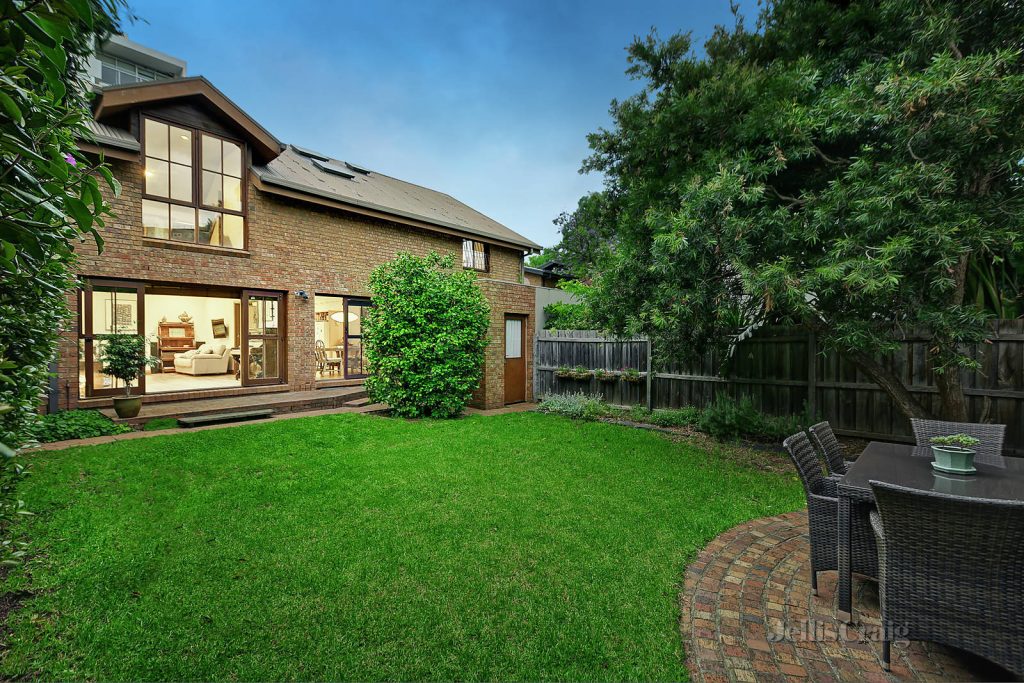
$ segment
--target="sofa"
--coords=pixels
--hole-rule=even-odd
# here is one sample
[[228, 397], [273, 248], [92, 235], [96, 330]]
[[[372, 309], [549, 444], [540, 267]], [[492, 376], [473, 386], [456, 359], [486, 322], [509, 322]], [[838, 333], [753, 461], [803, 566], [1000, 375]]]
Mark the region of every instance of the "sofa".
[[231, 357], [229, 347], [225, 343], [213, 344], [205, 343], [197, 349], [175, 354], [174, 359], [175, 372], [190, 375], [210, 375], [227, 373]]

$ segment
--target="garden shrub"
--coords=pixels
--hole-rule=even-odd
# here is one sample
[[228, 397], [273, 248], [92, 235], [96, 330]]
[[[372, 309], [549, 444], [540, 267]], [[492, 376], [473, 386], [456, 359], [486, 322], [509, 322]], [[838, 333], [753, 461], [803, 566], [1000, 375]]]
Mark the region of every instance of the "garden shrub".
[[769, 416], [755, 409], [750, 397], [744, 397], [737, 401], [724, 395], [716, 398], [713, 404], [701, 411], [696, 426], [702, 431], [721, 440], [728, 440], [743, 437], [754, 440], [769, 441], [778, 441], [801, 429], [801, 423], [809, 423], [806, 416]]
[[653, 424], [664, 427], [687, 427], [696, 426], [701, 416], [701, 412], [698, 408], [691, 406], [687, 406], [677, 409], [657, 409], [652, 412], [648, 418], [648, 421]]
[[44, 415], [28, 428], [28, 437], [43, 443], [112, 435], [131, 432], [132, 428], [127, 425], [115, 423], [97, 410], [70, 410]]
[[424, 258], [402, 253], [394, 260], [379, 266], [371, 273], [369, 283], [374, 303], [364, 319], [363, 341], [370, 372], [365, 385], [373, 400], [387, 404], [397, 416], [446, 418], [459, 415], [481, 381], [491, 310], [476, 281], [475, 274], [457, 267], [453, 256], [440, 256], [433, 252]]
[[609, 411], [600, 394], [589, 394], [582, 392], [568, 392], [566, 393], [551, 393], [544, 395], [538, 407], [539, 411], [556, 414], [575, 419], [589, 420], [606, 415]]

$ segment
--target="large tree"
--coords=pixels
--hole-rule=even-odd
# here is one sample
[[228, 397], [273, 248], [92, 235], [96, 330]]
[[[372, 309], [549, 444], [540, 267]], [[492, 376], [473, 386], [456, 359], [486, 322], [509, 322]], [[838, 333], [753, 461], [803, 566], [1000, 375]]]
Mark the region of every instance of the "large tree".
[[55, 358], [60, 331], [67, 321], [66, 290], [75, 286], [72, 270], [75, 244], [84, 239], [100, 240], [97, 230], [110, 210], [99, 189], [101, 178], [117, 192], [118, 185], [100, 159], [86, 157], [77, 149], [77, 140], [90, 137], [86, 122], [91, 118], [84, 79], [85, 64], [97, 41], [117, 29], [122, 0], [0, 0], [0, 243], [0, 409], [0, 442], [16, 446], [23, 440], [49, 382], [49, 363]]
[[739, 17], [732, 29], [718, 28], [699, 56], [687, 35], [638, 39], [629, 48], [630, 73], [644, 83], [638, 95], [612, 105], [613, 127], [589, 136], [593, 153], [583, 167], [606, 174], [606, 190], [584, 198], [574, 219], [563, 227], [563, 250], [584, 243], [580, 254], [594, 280], [593, 313], [610, 329], [651, 334], [664, 356], [679, 358], [730, 342], [743, 330], [767, 322], [797, 323], [815, 331], [821, 341], [847, 355], [912, 417], [932, 414], [880, 358], [910, 329], [923, 329], [933, 336], [930, 354], [944, 418], [965, 420], [967, 413], [959, 372], [975, 363], [962, 349], [986, 334], [985, 296], [970, 289], [984, 275], [1004, 275], [1008, 259], [1019, 259], [1024, 243], [1020, 161], [1024, 156], [1024, 4], [1013, 0], [775, 0], [766, 3], [753, 31]]

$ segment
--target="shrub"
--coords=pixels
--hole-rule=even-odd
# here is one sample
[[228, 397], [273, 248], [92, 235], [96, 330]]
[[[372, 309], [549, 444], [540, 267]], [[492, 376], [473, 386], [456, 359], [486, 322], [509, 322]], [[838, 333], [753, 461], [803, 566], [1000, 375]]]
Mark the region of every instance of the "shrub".
[[79, 439], [120, 434], [132, 431], [131, 426], [115, 423], [101, 413], [95, 410], [70, 410], [44, 415], [29, 428], [29, 436], [35, 440], [44, 443], [75, 439]]
[[553, 302], [544, 307], [545, 319], [544, 328], [550, 330], [570, 330], [591, 329], [595, 327], [589, 315], [589, 310], [584, 304], [567, 302]]
[[552, 413], [576, 419], [589, 420], [609, 414], [608, 408], [603, 402], [601, 394], [587, 394], [583, 392], [570, 392], [568, 393], [552, 393], [544, 395], [539, 405], [539, 410], [543, 412]]
[[99, 359], [104, 373], [121, 380], [124, 384], [125, 396], [130, 396], [131, 388], [143, 372], [146, 365], [160, 367], [158, 359], [147, 354], [146, 349], [146, 340], [142, 335], [134, 334], [110, 334], [98, 336], [104, 342], [101, 348]]
[[433, 252], [424, 258], [402, 253], [396, 259], [375, 268], [370, 276], [370, 289], [375, 303], [364, 320], [363, 341], [370, 372], [365, 386], [373, 400], [386, 403], [397, 416], [447, 418], [460, 414], [481, 381], [490, 317], [489, 306], [472, 273], [455, 267], [454, 256], [440, 256]]
[[780, 440], [801, 429], [801, 422], [807, 422], [806, 417], [785, 416], [781, 417], [766, 415], [755, 409], [749, 397], [743, 397], [738, 402], [726, 396], [719, 396], [712, 405], [702, 411], [697, 422], [697, 427], [702, 431], [721, 440], [735, 439], [741, 436], [755, 440], [772, 441]]
[[701, 416], [701, 412], [698, 408], [691, 406], [687, 406], [679, 409], [658, 409], [653, 411], [648, 419], [649, 423], [664, 427], [673, 427], [696, 426]]

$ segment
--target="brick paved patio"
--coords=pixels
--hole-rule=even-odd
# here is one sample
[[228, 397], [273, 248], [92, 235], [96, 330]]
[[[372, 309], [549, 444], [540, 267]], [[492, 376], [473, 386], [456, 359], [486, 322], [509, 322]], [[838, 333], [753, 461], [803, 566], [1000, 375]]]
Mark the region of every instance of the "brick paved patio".
[[[1008, 674], [977, 657], [932, 643], [912, 642], [892, 647], [893, 669], [889, 675], [881, 667], [881, 645], [876, 642], [860, 642], [856, 639], [879, 628], [877, 584], [854, 576], [854, 605], [861, 624], [842, 633], [835, 615], [836, 572], [819, 573], [819, 596], [813, 596], [810, 589], [806, 513], [796, 512], [755, 520], [729, 530], [712, 541], [687, 570], [681, 601], [681, 628], [692, 680], [713, 683], [729, 681], [812, 681], [1007, 680]], [[789, 637], [778, 640], [786, 627], [792, 631]]]

